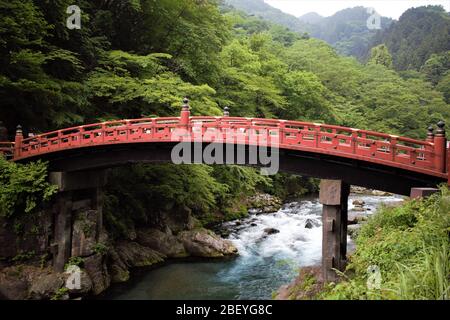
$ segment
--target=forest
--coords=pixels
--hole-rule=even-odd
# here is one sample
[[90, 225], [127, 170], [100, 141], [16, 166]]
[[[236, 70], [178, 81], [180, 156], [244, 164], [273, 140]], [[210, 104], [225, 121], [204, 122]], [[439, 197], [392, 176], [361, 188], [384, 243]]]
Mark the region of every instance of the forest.
[[[85, 0], [77, 1], [82, 13], [81, 29], [69, 30], [66, 26], [66, 8], [73, 3], [68, 0], [0, 0], [0, 116], [12, 141], [17, 125], [21, 125], [26, 133], [36, 134], [66, 127], [109, 120], [179, 115], [183, 97], [189, 97], [192, 115], [221, 115], [225, 107], [229, 107], [232, 116], [288, 119], [310, 121], [378, 131], [415, 138], [426, 138], [426, 127], [442, 120], [450, 124], [450, 15], [440, 5], [409, 9], [402, 17], [372, 37], [364, 40], [368, 47], [357, 49], [359, 57], [339, 54], [347, 38], [332, 40], [341, 43], [341, 49], [315, 37], [317, 30], [294, 30], [236, 9], [225, 1], [213, 0]], [[253, 168], [206, 166], [139, 165], [131, 168], [114, 169], [109, 179], [105, 219], [113, 235], [119, 237], [138, 224], [149, 219], [149, 206], [155, 211], [165, 210], [168, 203], [191, 210], [204, 226], [218, 220], [229, 220], [246, 214], [246, 208], [239, 205], [243, 197], [253, 194], [258, 190], [274, 194], [282, 198], [317, 191], [317, 180], [281, 174], [271, 177], [260, 176]], [[46, 175], [45, 165], [39, 163], [23, 167], [0, 160], [0, 197], [2, 204], [0, 215], [6, 218], [31, 212], [56, 191], [41, 179]]]

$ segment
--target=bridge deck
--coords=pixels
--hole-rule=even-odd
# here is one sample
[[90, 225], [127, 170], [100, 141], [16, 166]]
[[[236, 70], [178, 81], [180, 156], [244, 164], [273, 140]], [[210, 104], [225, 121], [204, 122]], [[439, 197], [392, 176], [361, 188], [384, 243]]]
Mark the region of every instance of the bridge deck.
[[15, 161], [35, 158], [45, 154], [79, 148], [118, 144], [187, 141], [215, 142], [265, 146], [291, 150], [297, 150], [367, 161], [443, 178], [447, 177], [445, 165], [442, 165], [442, 156], [445, 162], [445, 151], [437, 150], [435, 141], [425, 141], [376, 132], [338, 126], [288, 120], [230, 117], [190, 116], [185, 126], [179, 117], [150, 118], [114, 121], [85, 125], [59, 130], [22, 139], [16, 137], [14, 156]]

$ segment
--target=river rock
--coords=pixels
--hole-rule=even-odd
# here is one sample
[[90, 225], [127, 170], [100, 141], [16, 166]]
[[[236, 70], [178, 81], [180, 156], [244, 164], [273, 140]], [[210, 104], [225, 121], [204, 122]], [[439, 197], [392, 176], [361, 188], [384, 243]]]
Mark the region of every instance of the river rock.
[[93, 285], [92, 291], [96, 296], [104, 291], [110, 286], [111, 280], [110, 276], [107, 269], [105, 262], [105, 256], [100, 254], [95, 254], [84, 259], [84, 263], [83, 261], [84, 268], [87, 273], [92, 281]]
[[266, 235], [270, 235], [275, 234], [281, 232], [277, 229], [273, 228], [266, 228], [262, 231], [264, 231]]
[[347, 221], [349, 225], [357, 224], [363, 222], [367, 220], [367, 216], [365, 214], [356, 212], [349, 212], [348, 215], [348, 219]]
[[318, 227], [320, 224], [316, 221], [311, 219], [307, 219], [305, 223], [305, 228], [312, 229], [314, 227]]
[[392, 196], [393, 194], [388, 192], [376, 190], [368, 189], [363, 187], [355, 186], [351, 186], [351, 193], [358, 194], [368, 195], [381, 196]]
[[159, 219], [160, 220], [158, 225], [159, 229], [169, 228], [175, 235], [182, 231], [186, 230], [190, 230], [194, 229], [197, 224], [197, 220], [193, 217], [190, 209], [186, 207], [177, 208], [179, 207], [174, 207], [171, 209], [167, 209], [167, 211], [161, 212]]
[[282, 206], [282, 201], [278, 197], [266, 194], [259, 193], [247, 199], [247, 206], [252, 209], [248, 210], [253, 213], [259, 214], [264, 213], [269, 213], [278, 211]]
[[203, 228], [193, 229], [195, 230], [183, 231], [178, 235], [178, 239], [182, 242], [184, 246], [186, 251], [192, 256], [199, 257], [209, 257], [214, 258], [219, 257], [232, 256], [237, 254], [237, 248], [228, 240], [223, 239], [218, 236], [211, 231]]
[[64, 286], [65, 282], [63, 275], [58, 273], [52, 273], [50, 274], [42, 275], [33, 280], [30, 290], [29, 294], [31, 299], [38, 300], [47, 300], [52, 298], [58, 291], [60, 289]]
[[120, 257], [123, 262], [129, 267], [143, 267], [150, 266], [157, 263], [163, 262], [166, 256], [150, 248], [142, 246], [136, 242], [126, 241], [119, 241], [116, 246], [116, 250]]
[[174, 258], [187, 257], [188, 255], [181, 241], [171, 234], [170, 229], [166, 233], [154, 228], [147, 228], [149, 229], [138, 230], [137, 235], [137, 242], [142, 245], [150, 248], [161, 253], [167, 257]]
[[353, 200], [352, 204], [355, 206], [357, 206], [361, 207], [365, 205], [365, 202], [362, 200], [361, 200], [355, 199], [357, 200]]
[[109, 252], [109, 262], [108, 267], [109, 273], [111, 277], [111, 282], [115, 283], [119, 283], [128, 281], [130, 277], [130, 273], [126, 264], [124, 263], [115, 249], [111, 249]]
[[274, 298], [277, 300], [304, 300], [315, 299], [317, 294], [323, 290], [324, 283], [320, 266], [311, 266], [309, 267], [302, 267], [299, 272], [299, 274], [290, 284], [282, 286], [277, 292]]

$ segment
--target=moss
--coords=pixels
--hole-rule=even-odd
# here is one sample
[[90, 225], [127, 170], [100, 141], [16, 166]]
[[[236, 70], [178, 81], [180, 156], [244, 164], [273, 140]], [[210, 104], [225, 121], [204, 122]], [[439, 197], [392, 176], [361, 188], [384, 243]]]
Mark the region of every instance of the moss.
[[69, 289], [65, 287], [58, 289], [52, 297], [51, 300], [62, 300], [68, 297], [69, 291]]
[[14, 257], [12, 259], [13, 262], [22, 262], [30, 260], [35, 257], [35, 251], [19, 251], [19, 253]]
[[108, 251], [109, 247], [104, 244], [99, 242], [94, 245], [93, 250], [96, 253], [102, 255], [106, 255]]

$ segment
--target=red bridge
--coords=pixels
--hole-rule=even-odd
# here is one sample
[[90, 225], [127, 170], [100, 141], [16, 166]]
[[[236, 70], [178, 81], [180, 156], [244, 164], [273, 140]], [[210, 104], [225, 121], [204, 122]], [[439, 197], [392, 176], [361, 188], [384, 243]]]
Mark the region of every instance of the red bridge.
[[[192, 141], [201, 134], [201, 140], [205, 144], [217, 141], [217, 135], [227, 136], [229, 142], [231, 137], [235, 145], [263, 145], [276, 136], [278, 143], [282, 170], [323, 178], [338, 178], [353, 184], [409, 195], [410, 187], [433, 186], [448, 179], [446, 163], [447, 150], [444, 123], [439, 121], [436, 134], [429, 127], [426, 141], [418, 140], [382, 133], [338, 126], [288, 120], [229, 117], [228, 112], [222, 117], [198, 116], [191, 117], [186, 100], [180, 117], [150, 118], [104, 122], [64, 129], [25, 138], [19, 126], [14, 143], [0, 143], [0, 152], [12, 154], [12, 160], [21, 162], [42, 159], [50, 161], [51, 170], [66, 171], [75, 171], [108, 167], [130, 162], [161, 161], [168, 160], [167, 155], [163, 156], [159, 150], [160, 159], [154, 154], [144, 151], [150, 149], [165, 149], [180, 141], [180, 137], [173, 134], [176, 129], [185, 129], [192, 133]], [[216, 133], [214, 140], [206, 133], [212, 131]], [[195, 128], [201, 123], [200, 132], [195, 132]], [[143, 154], [137, 154], [136, 150], [143, 150]], [[297, 158], [295, 162], [289, 161], [293, 157]]]
[[[105, 122], [80, 126], [37, 135], [30, 134], [25, 139], [19, 126], [14, 143], [8, 142], [0, 143], [0, 152], [5, 154], [14, 161], [25, 162], [41, 159], [48, 161], [52, 181], [60, 186], [62, 204], [60, 212], [71, 212], [71, 196], [66, 191], [96, 188], [101, 191], [103, 184], [102, 169], [138, 162], [170, 162], [172, 147], [180, 142], [181, 137], [173, 133], [180, 128], [188, 134], [187, 142], [200, 142], [203, 149], [223, 138], [223, 144], [231, 145], [232, 149], [243, 148], [249, 152], [251, 146], [271, 148], [271, 153], [278, 153], [280, 170], [323, 179], [321, 186], [320, 202], [324, 204], [323, 219], [324, 239], [323, 264], [326, 278], [333, 278], [332, 268], [343, 269], [345, 262], [347, 202], [350, 184], [406, 195], [415, 187], [435, 187], [440, 183], [448, 181], [447, 159], [447, 144], [443, 122], [438, 122], [436, 133], [430, 125], [425, 141], [370, 131], [316, 123], [271, 119], [230, 117], [226, 109], [223, 117], [199, 116], [190, 116], [188, 102], [185, 98], [180, 117], [148, 118]], [[71, 254], [59, 249], [55, 264], [61, 268]], [[60, 232], [60, 246], [67, 247], [64, 232]], [[99, 197], [100, 192], [96, 192], [94, 198], [97, 208], [101, 207]], [[275, 137], [278, 142], [276, 149], [269, 144]], [[65, 221], [63, 217], [58, 230], [64, 230]], [[248, 160], [239, 164], [249, 165]], [[213, 131], [214, 139], [210, 138]]]

